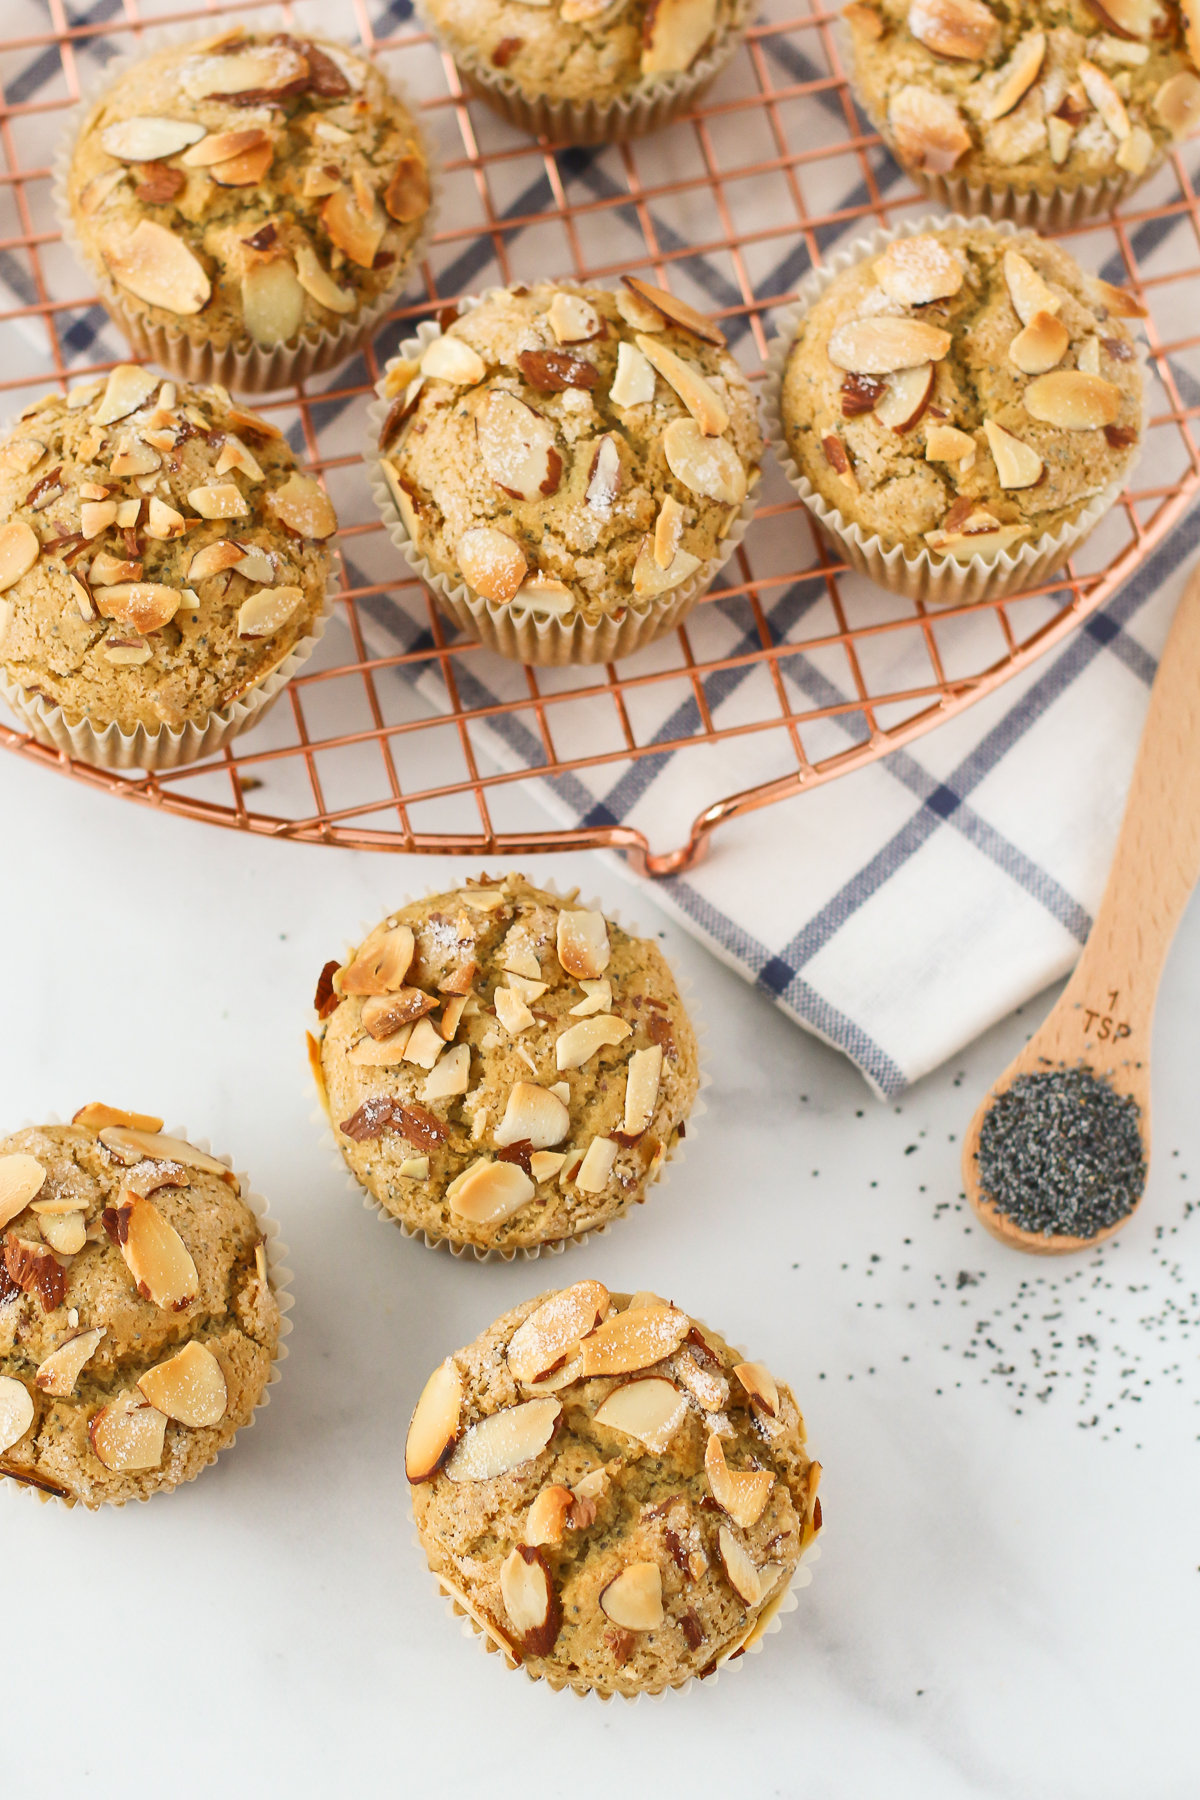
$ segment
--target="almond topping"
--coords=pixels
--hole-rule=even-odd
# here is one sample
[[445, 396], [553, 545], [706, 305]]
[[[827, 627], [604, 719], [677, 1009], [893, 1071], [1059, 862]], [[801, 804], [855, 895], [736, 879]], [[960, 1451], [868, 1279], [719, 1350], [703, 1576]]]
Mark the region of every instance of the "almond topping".
[[284, 527], [298, 537], [322, 540], [333, 535], [338, 530], [338, 521], [332, 503], [316, 481], [293, 471], [284, 483], [267, 498], [266, 505]]
[[188, 521], [179, 513], [159, 499], [156, 495], [150, 495], [145, 530], [146, 537], [159, 541], [170, 541], [181, 536], [193, 521]]
[[1024, 408], [1034, 419], [1068, 430], [1095, 429], [1115, 422], [1122, 405], [1122, 392], [1118, 386], [1100, 377], [1074, 370], [1053, 372], [1040, 377], [1029, 384], [1023, 395]]
[[396, 990], [377, 991], [365, 1001], [361, 1014], [361, 1025], [377, 1040], [389, 1038], [403, 1025], [415, 1023], [438, 1005], [437, 999], [414, 986], [401, 986]]
[[354, 1045], [348, 1054], [349, 1063], [362, 1067], [392, 1067], [403, 1061], [413, 1029], [412, 1023], [400, 1027], [393, 1033], [378, 1040], [368, 1036]]
[[143, 218], [138, 223], [130, 236], [122, 241], [106, 241], [101, 246], [105, 262], [116, 281], [146, 303], [183, 316], [193, 315], [201, 311], [211, 296], [211, 285], [204, 269], [183, 240], [162, 226]]
[[20, 473], [30, 473], [46, 453], [46, 445], [35, 439], [14, 437], [7, 440], [0, 448], [0, 467]]
[[527, 1005], [514, 987], [497, 987], [493, 995], [493, 1001], [498, 1019], [510, 1036], [515, 1037], [535, 1023], [534, 1018]]
[[618, 347], [618, 361], [616, 373], [610, 387], [610, 399], [615, 406], [626, 408], [653, 401], [655, 389], [655, 370], [639, 348], [623, 340]]
[[469, 1084], [470, 1064], [470, 1048], [466, 1043], [452, 1047], [442, 1055], [423, 1085], [421, 1095], [422, 1100], [427, 1103], [437, 1100], [448, 1099], [466, 1093]]
[[1137, 176], [1143, 175], [1155, 152], [1154, 139], [1141, 125], [1134, 125], [1127, 136], [1119, 144], [1115, 159], [1117, 165]]
[[139, 1379], [137, 1386], [147, 1401], [170, 1419], [192, 1428], [214, 1427], [226, 1414], [228, 1402], [227, 1386], [221, 1364], [206, 1346], [193, 1339], [177, 1354], [149, 1370]]
[[369, 211], [362, 208], [357, 197], [344, 187], [340, 187], [326, 199], [320, 210], [321, 221], [331, 241], [356, 265], [368, 269], [372, 267], [387, 226], [386, 216], [376, 201]]
[[167, 1222], [151, 1199], [122, 1190], [117, 1212], [120, 1220], [121, 1250], [139, 1293], [165, 1311], [181, 1311], [194, 1302], [199, 1293], [199, 1278], [194, 1261], [176, 1230]]
[[410, 1423], [405, 1446], [405, 1468], [407, 1479], [414, 1485], [431, 1480], [440, 1470], [456, 1443], [463, 1392], [461, 1379], [452, 1362], [447, 1360], [434, 1371], [422, 1391]]
[[339, 287], [322, 265], [313, 247], [306, 242], [299, 242], [294, 245], [297, 279], [302, 289], [319, 304], [340, 315], [351, 313], [357, 304], [357, 298], [352, 290]]
[[117, 450], [111, 459], [110, 472], [114, 477], [123, 478], [150, 473], [161, 467], [162, 458], [153, 448], [134, 437], [126, 436], [121, 439]]
[[930, 174], [947, 174], [962, 155], [971, 148], [971, 137], [954, 103], [943, 95], [915, 85], [908, 85], [898, 90], [889, 100], [888, 117], [898, 157], [904, 162]]
[[338, 985], [342, 993], [349, 995], [378, 995], [389, 994], [400, 988], [411, 964], [415, 948], [415, 940], [411, 927], [399, 924], [362, 946], [353, 961], [342, 971]]
[[893, 241], [875, 263], [874, 274], [879, 286], [889, 297], [906, 306], [924, 305], [939, 299], [952, 297], [961, 289], [964, 278], [962, 267], [954, 256], [932, 235], [920, 235]]
[[268, 141], [228, 160], [213, 165], [208, 172], [211, 180], [219, 186], [231, 188], [255, 187], [262, 182], [274, 159], [274, 146]]
[[880, 375], [940, 360], [946, 356], [951, 344], [950, 333], [921, 321], [883, 315], [839, 326], [830, 337], [827, 349], [829, 360], [835, 367], [856, 373]]
[[108, 126], [100, 134], [101, 145], [110, 156], [129, 163], [152, 162], [175, 155], [205, 136], [205, 128], [198, 123], [153, 116], [128, 118]]
[[98, 1132], [108, 1126], [119, 1126], [154, 1133], [162, 1131], [163, 1119], [148, 1115], [142, 1115], [125, 1109], [115, 1108], [103, 1103], [90, 1103], [78, 1111], [72, 1118], [71, 1124]]
[[580, 1369], [582, 1377], [634, 1373], [660, 1362], [679, 1348], [691, 1329], [691, 1319], [674, 1308], [664, 1306], [655, 1308], [632, 1308], [612, 1316], [582, 1339], [580, 1347]]
[[949, 59], [969, 61], [986, 61], [997, 46], [1000, 36], [1000, 25], [994, 13], [978, 0], [913, 0], [907, 19], [909, 32], [936, 55]]
[[265, 479], [263, 470], [249, 449], [234, 433], [230, 432], [226, 436], [215, 470], [216, 474], [221, 475], [235, 469], [242, 473], [250, 483], [257, 483]]
[[80, 509], [81, 531], [86, 539], [90, 540], [103, 534], [117, 519], [118, 503], [111, 500], [96, 502], [82, 502]]
[[110, 373], [102, 396], [93, 416], [93, 422], [100, 427], [120, 420], [139, 408], [159, 386], [161, 378], [150, 371], [133, 364], [119, 364]]
[[1090, 284], [1095, 291], [1101, 304], [1112, 314], [1119, 317], [1130, 317], [1143, 318], [1147, 316], [1147, 310], [1128, 289], [1111, 284], [1097, 277], [1093, 277]]
[[595, 979], [601, 976], [608, 965], [611, 953], [606, 919], [600, 911], [563, 910], [558, 913], [556, 932], [556, 947], [559, 960], [566, 973], [577, 978]]
[[209, 1173], [233, 1183], [234, 1178], [226, 1165], [181, 1138], [146, 1131], [107, 1125], [99, 1131], [100, 1141], [128, 1167], [146, 1158], [158, 1161], [171, 1161]]
[[1052, 313], [1042, 311], [1034, 314], [1031, 320], [1010, 344], [1008, 354], [1010, 361], [1024, 373], [1032, 375], [1045, 373], [1057, 366], [1069, 347], [1070, 337], [1068, 330]]
[[277, 94], [294, 84], [306, 82], [311, 70], [304, 55], [287, 44], [252, 45], [243, 51], [207, 56], [188, 66], [181, 79], [181, 86], [190, 99], [199, 100], [215, 95], [240, 95]]
[[727, 1405], [729, 1398], [729, 1385], [724, 1377], [700, 1366], [690, 1350], [683, 1349], [672, 1360], [672, 1366], [680, 1381], [706, 1411], [719, 1412]]
[[749, 489], [746, 471], [733, 445], [723, 438], [705, 436], [692, 418], [677, 418], [668, 425], [663, 434], [663, 449], [671, 473], [693, 493], [739, 507]]
[[665, 1616], [662, 1600], [661, 1574], [657, 1564], [652, 1562], [638, 1562], [627, 1566], [600, 1592], [599, 1603], [606, 1616], [621, 1629], [635, 1632], [655, 1630], [663, 1624]]
[[974, 464], [977, 448], [974, 438], [954, 426], [935, 424], [928, 427], [926, 433], [926, 460], [959, 463], [961, 475], [968, 473]]
[[748, 1607], [756, 1607], [776, 1584], [783, 1571], [782, 1565], [773, 1563], [757, 1569], [746, 1550], [724, 1524], [718, 1530], [718, 1550], [727, 1578], [734, 1590]]
[[754, 1406], [772, 1418], [778, 1417], [779, 1397], [777, 1385], [765, 1364], [758, 1362], [745, 1362], [735, 1366], [733, 1374], [739, 1380]]
[[718, 437], [727, 429], [729, 422], [728, 412], [717, 393], [699, 372], [656, 338], [645, 334], [638, 334], [636, 341], [641, 352], [675, 392], [696, 421], [705, 436]]
[[629, 1061], [624, 1105], [623, 1132], [628, 1135], [636, 1135], [646, 1130], [654, 1114], [660, 1082], [663, 1054], [661, 1046], [657, 1045], [635, 1051]]
[[476, 430], [480, 453], [489, 477], [501, 490], [515, 500], [533, 501], [553, 495], [560, 485], [564, 462], [556, 447], [554, 428], [546, 419], [512, 395], [499, 390], [488, 392], [476, 415]]
[[239, 607], [237, 625], [239, 640], [248, 641], [272, 636], [287, 622], [304, 602], [304, 592], [299, 586], [283, 586], [274, 589], [264, 588], [249, 596]]
[[96, 588], [94, 599], [101, 616], [113, 619], [141, 633], [156, 631], [173, 618], [183, 599], [182, 591], [154, 583], [132, 582]]
[[98, 1411], [91, 1420], [88, 1429], [93, 1451], [104, 1466], [112, 1472], [130, 1472], [160, 1467], [168, 1418], [164, 1414], [148, 1404], [135, 1387], [127, 1391]]
[[1078, 75], [1089, 98], [1105, 124], [1118, 140], [1128, 137], [1131, 129], [1129, 118], [1122, 98], [1112, 81], [1103, 71], [1087, 59], [1083, 59], [1078, 66]]
[[267, 134], [260, 126], [249, 126], [223, 132], [204, 135], [180, 159], [187, 168], [206, 168], [215, 164], [229, 161], [263, 144], [267, 139]]
[[23, 1152], [0, 1156], [0, 1229], [12, 1221], [38, 1194], [46, 1180], [46, 1170], [36, 1158]]
[[631, 1028], [624, 1020], [613, 1015], [598, 1015], [583, 1020], [562, 1032], [555, 1042], [556, 1066], [560, 1071], [581, 1068], [595, 1054], [605, 1046], [618, 1044], [631, 1034]]
[[491, 1480], [525, 1464], [540, 1455], [552, 1437], [562, 1412], [561, 1404], [553, 1398], [538, 1398], [506, 1408], [481, 1420], [469, 1429], [458, 1444], [445, 1467], [446, 1477], [455, 1482]]
[[702, 559], [685, 550], [678, 550], [666, 570], [660, 566], [654, 552], [654, 541], [649, 535], [641, 541], [632, 576], [632, 591], [637, 599], [653, 598], [687, 581], [702, 567]]
[[982, 109], [982, 118], [990, 122], [1000, 120], [1013, 110], [1037, 78], [1045, 58], [1046, 38], [1043, 31], [1034, 31], [1020, 39], [1008, 64], [1001, 70], [998, 84]]
[[[1150, 35], [1155, 23], [1158, 8], [1154, 0], [1102, 0], [1092, 0], [1092, 7], [1122, 35], [1131, 38], [1145, 38]], [[1184, 19], [1185, 31], [1188, 22]]]
[[1200, 118], [1200, 79], [1189, 70], [1181, 70], [1164, 81], [1156, 92], [1153, 102], [1154, 109], [1176, 141], [1188, 136]]
[[774, 1475], [766, 1471], [732, 1471], [728, 1469], [720, 1438], [714, 1433], [709, 1436], [705, 1458], [705, 1468], [713, 1498], [735, 1523], [745, 1529], [752, 1527], [762, 1515], [775, 1482]]
[[1029, 326], [1037, 313], [1056, 315], [1061, 310], [1062, 299], [1053, 292], [1024, 256], [1014, 250], [1005, 250], [1003, 266], [1005, 277], [1014, 308], [1023, 325]]
[[570, 1131], [570, 1116], [567, 1108], [558, 1097], [546, 1089], [526, 1081], [518, 1081], [510, 1090], [503, 1119], [494, 1134], [494, 1142], [501, 1148], [526, 1141], [533, 1150], [542, 1150], [560, 1143]]
[[10, 1376], [0, 1376], [0, 1451], [7, 1451], [26, 1434], [34, 1420], [34, 1404], [26, 1386], [20, 1381]]
[[514, 1379], [524, 1384], [541, 1381], [562, 1363], [577, 1347], [581, 1339], [606, 1318], [610, 1304], [608, 1290], [596, 1281], [582, 1281], [552, 1295], [531, 1313], [514, 1333], [507, 1350], [507, 1361]]
[[290, 341], [299, 330], [305, 315], [305, 290], [296, 272], [284, 257], [270, 261], [255, 263], [246, 270], [241, 283], [242, 313], [247, 330], [257, 343], [266, 348]]
[[604, 1192], [608, 1186], [619, 1149], [616, 1141], [603, 1137], [595, 1137], [591, 1141], [574, 1179], [576, 1188], [583, 1193], [596, 1194]]
[[725, 346], [726, 338], [719, 328], [707, 317], [668, 291], [652, 285], [639, 278], [626, 275], [621, 278], [636, 301], [649, 305], [659, 317], [655, 324], [647, 324], [635, 308], [630, 316], [621, 304], [629, 297], [618, 295], [618, 306], [627, 321], [643, 331], [661, 329], [663, 320], [719, 348]]
[[906, 432], [919, 422], [933, 394], [936, 378], [936, 369], [934, 363], [924, 363], [914, 368], [898, 370], [886, 377], [885, 389], [874, 409], [874, 415], [881, 425], [898, 433]]
[[672, 1382], [660, 1377], [650, 1377], [625, 1383], [612, 1391], [594, 1415], [594, 1423], [632, 1437], [657, 1456], [664, 1453], [687, 1415], [688, 1403]]
[[187, 495], [188, 504], [204, 519], [222, 519], [249, 515], [250, 507], [235, 483], [227, 482], [194, 487]]
[[536, 1194], [535, 1184], [518, 1164], [510, 1162], [495, 1162], [481, 1158], [446, 1188], [446, 1195], [452, 1212], [459, 1217], [479, 1225], [498, 1226], [523, 1208]]
[[409, 150], [399, 158], [391, 174], [384, 195], [384, 206], [388, 215], [398, 223], [405, 224], [418, 220], [427, 212], [431, 201], [431, 191], [428, 168], [424, 158], [416, 146], [410, 144]]
[[94, 1353], [105, 1333], [104, 1329], [94, 1328], [82, 1332], [68, 1339], [47, 1356], [38, 1367], [35, 1379], [37, 1387], [55, 1398], [65, 1398], [73, 1395], [80, 1373]]
[[428, 378], [441, 380], [456, 385], [472, 385], [482, 380], [486, 373], [486, 366], [476, 351], [460, 337], [444, 335], [434, 339], [424, 351], [420, 364], [420, 372]]
[[645, 76], [684, 72], [688, 70], [715, 28], [718, 0], [652, 0], [645, 13], [642, 30], [641, 75]]
[[545, 315], [550, 328], [559, 344], [589, 341], [598, 336], [601, 328], [600, 318], [594, 307], [583, 296], [559, 290]]
[[193, 555], [187, 569], [186, 580], [190, 583], [195, 583], [237, 565], [244, 555], [242, 547], [234, 541], [219, 540], [204, 547]]
[[[38, 535], [28, 523], [15, 518], [0, 529], [0, 592], [6, 591], [24, 576], [37, 562], [41, 548]], [[115, 518], [115, 504], [112, 512]]]
[[571, 1489], [560, 1485], [550, 1485], [541, 1490], [530, 1507], [523, 1536], [525, 1544], [533, 1547], [561, 1543], [566, 1527], [568, 1516], [576, 1500]]
[[540, 1550], [533, 1546], [521, 1545], [512, 1550], [501, 1566], [499, 1580], [502, 1600], [518, 1646], [526, 1656], [547, 1657], [552, 1651], [560, 1629], [561, 1611], [547, 1563]]
[[1065, 119], [1053, 114], [1046, 122], [1051, 160], [1057, 166], [1065, 162], [1069, 153], [1071, 141], [1074, 134], [1074, 127]]
[[668, 494], [663, 499], [655, 526], [653, 546], [654, 559], [660, 569], [665, 570], [670, 569], [679, 548], [685, 519], [685, 510], [674, 497]]
[[878, 41], [882, 37], [884, 29], [883, 21], [875, 7], [861, 3], [861, 0], [852, 0], [852, 3], [842, 8], [842, 17], [846, 20], [855, 36], [870, 42]]
[[592, 462], [585, 498], [588, 509], [601, 518], [609, 518], [621, 486], [621, 460], [616, 438], [607, 433], [598, 440]]

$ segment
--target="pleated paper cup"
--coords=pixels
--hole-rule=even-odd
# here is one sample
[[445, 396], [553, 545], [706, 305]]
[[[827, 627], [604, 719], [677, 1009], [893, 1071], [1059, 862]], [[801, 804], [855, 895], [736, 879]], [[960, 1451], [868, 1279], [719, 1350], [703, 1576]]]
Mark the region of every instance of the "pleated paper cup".
[[[538, 612], [526, 605], [492, 603], [477, 595], [460, 580], [436, 570], [413, 542], [402, 519], [382, 463], [379, 439], [392, 403], [385, 394], [386, 371], [376, 388], [377, 398], [368, 409], [368, 430], [365, 459], [372, 493], [389, 535], [409, 566], [460, 627], [486, 647], [512, 660], [543, 666], [592, 665], [627, 657], [656, 641], [682, 623], [740, 546], [756, 510], [753, 492], [748, 493], [723, 540], [720, 553], [678, 587], [642, 606], [633, 601], [618, 613], [589, 622], [577, 608], [567, 619]], [[443, 334], [437, 322], [423, 321], [414, 337], [404, 340], [388, 367], [399, 361], [419, 362], [430, 343]], [[491, 289], [460, 301], [460, 316], [505, 290]]]
[[473, 48], [450, 40], [419, 0], [415, 9], [421, 22], [452, 58], [468, 90], [518, 129], [558, 144], [591, 145], [628, 140], [663, 128], [695, 107], [734, 55], [753, 11], [749, 0], [740, 0], [733, 17], [709, 51], [683, 73], [639, 80], [625, 92], [608, 101], [556, 99], [546, 95], [532, 95]]
[[[1073, 521], [1036, 539], [986, 557], [977, 552], [969, 559], [937, 558], [926, 548], [915, 557], [907, 556], [901, 543], [887, 547], [878, 533], [867, 535], [856, 522], [849, 521], [818, 492], [793, 459], [782, 419], [782, 388], [788, 360], [806, 315], [844, 270], [877, 256], [895, 239], [954, 228], [979, 228], [1001, 235], [1016, 235], [1019, 229], [1013, 222], [952, 214], [909, 221], [892, 230], [877, 230], [837, 253], [810, 274], [800, 288], [798, 301], [779, 315], [778, 334], [769, 345], [762, 401], [765, 435], [791, 485], [818, 522], [833, 547], [855, 569], [893, 593], [931, 605], [960, 606], [995, 599], [1034, 587], [1048, 579], [1076, 552], [1119, 497], [1140, 454], [1141, 437], [1121, 476], [1091, 498]], [[1146, 362], [1139, 350], [1144, 394]]]
[[[338, 1141], [336, 1123], [331, 1112], [320, 1057], [320, 1039], [306, 1032], [306, 1066], [316, 1089], [318, 1106], [310, 1116], [320, 1132], [320, 1142], [335, 1170], [345, 1178], [345, 1190], [360, 1198], [363, 1209], [374, 1214], [380, 1223], [398, 1230], [402, 1238], [421, 1241], [426, 1248], [482, 1263], [535, 1261], [543, 1255], [560, 1255], [570, 1245], [581, 1246], [606, 1234], [636, 1210], [632, 1206], [613, 1218], [538, 1244], [508, 1248], [488, 1247], [410, 1225], [395, 1215], [364, 1186], [348, 1165]], [[703, 1095], [713, 1080], [704, 1065], [708, 1062], [707, 1028], [697, 1002], [692, 998], [692, 985], [670, 959], [666, 959], [697, 1042], [698, 1092], [672, 1147], [666, 1149], [657, 1173], [647, 1182], [641, 1203], [647, 1203], [652, 1189], [670, 1180], [671, 1164], [680, 1167], [695, 1136], [695, 1122], [708, 1111]], [[641, 935], [635, 924], [624, 924], [617, 911], [594, 900], [586, 904], [635, 938]], [[450, 890], [430, 887], [424, 896], [406, 896], [394, 913], [422, 898]], [[549, 880], [537, 883], [546, 892], [565, 898]], [[375, 926], [362, 925], [357, 943], [361, 943]], [[358, 944], [344, 945], [343, 963], [353, 954]]]
[[[270, 1404], [271, 1390], [282, 1378], [281, 1366], [290, 1354], [285, 1340], [294, 1329], [289, 1315], [295, 1305], [291, 1287], [294, 1272], [286, 1265], [290, 1250], [280, 1236], [279, 1222], [270, 1215], [270, 1202], [251, 1187], [247, 1173], [238, 1173], [240, 1199], [253, 1212], [263, 1235], [270, 1287], [280, 1312], [279, 1340], [273, 1357], [270, 1374], [250, 1418], [221, 1450], [213, 1453], [203, 1467], [209, 1467], [234, 1448], [239, 1434], [252, 1428], [259, 1413]], [[32, 1482], [6, 1472], [0, 1479], [0, 1489], [34, 1498], [41, 1504], [53, 1502], [70, 1511], [80, 1504], [87, 1512], [128, 1505], [126, 1500], [100, 1502], [91, 1508], [71, 1495], [62, 1495], [39, 1487]], [[208, 1138], [193, 1136], [184, 1125], [167, 1128], [164, 1134], [187, 1140], [193, 1147], [214, 1156], [232, 1171], [234, 1167], [230, 1154], [214, 1151]], [[172, 1493], [182, 1483], [172, 1482], [164, 1484], [150, 1494], [136, 1497], [137, 1503], [144, 1506], [162, 1494]], [[41, 1121], [25, 1119], [17, 1129], [35, 1129], [44, 1125], [60, 1125], [67, 1122], [53, 1115]]]
[[[83, 248], [75, 225], [68, 194], [69, 172], [79, 134], [97, 102], [131, 67], [155, 52], [212, 40], [215, 31], [194, 26], [153, 28], [142, 35], [136, 51], [113, 60], [88, 86], [70, 114], [54, 161], [52, 191], [56, 214], [66, 243], [95, 279], [101, 302], [139, 359], [155, 363], [181, 379], [197, 385], [217, 383], [240, 395], [258, 395], [298, 385], [318, 374], [337, 367], [370, 342], [402, 294], [408, 275], [426, 253], [441, 195], [440, 173], [429, 142], [417, 123], [417, 109], [400, 83], [389, 78], [389, 88], [408, 110], [429, 171], [431, 203], [407, 252], [398, 262], [387, 288], [355, 313], [327, 325], [309, 323], [292, 339], [269, 348], [258, 345], [246, 334], [222, 345], [191, 334], [183, 327], [151, 321], [140, 304], [113, 280], [102, 259], [93, 259]], [[276, 33], [279, 21], [249, 14], [235, 21], [246, 33]], [[308, 34], [367, 61], [361, 49], [334, 36], [316, 32]]]

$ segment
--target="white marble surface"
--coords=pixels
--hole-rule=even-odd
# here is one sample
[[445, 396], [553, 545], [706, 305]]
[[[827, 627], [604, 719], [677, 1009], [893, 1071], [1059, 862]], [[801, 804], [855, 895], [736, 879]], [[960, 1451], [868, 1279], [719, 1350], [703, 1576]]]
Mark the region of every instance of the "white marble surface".
[[[957, 1141], [978, 1094], [1045, 1008], [1040, 1001], [887, 1110], [870, 1099], [856, 1074], [673, 928], [665, 936], [708, 1018], [709, 1110], [668, 1186], [603, 1240], [541, 1266], [463, 1266], [404, 1241], [358, 1206], [320, 1148], [300, 1042], [316, 972], [350, 932], [460, 866], [269, 844], [152, 815], [3, 758], [6, 1020], [0, 1043], [5, 1118], [11, 1123], [101, 1097], [159, 1112], [235, 1152], [280, 1216], [296, 1273], [291, 1353], [268, 1411], [222, 1462], [177, 1495], [98, 1517], [0, 1493], [11, 1704], [3, 1739], [4, 1791], [120, 1796], [392, 1793], [605, 1796], [633, 1792], [949, 1800], [1177, 1800], [1200, 1793], [1200, 1740], [1194, 1728], [1200, 1548], [1196, 1511], [1200, 1214], [1184, 1219], [1200, 1170], [1194, 1079], [1200, 976], [1200, 906], [1186, 919], [1166, 980], [1156, 1037], [1156, 1160], [1143, 1213], [1093, 1264], [1036, 1266], [993, 1245], [958, 1210]], [[401, 1451], [408, 1411], [430, 1366], [528, 1291], [582, 1273], [671, 1294], [790, 1377], [825, 1469], [825, 1552], [781, 1634], [712, 1685], [654, 1704], [602, 1706], [532, 1688], [460, 1638], [411, 1543]], [[645, 929], [661, 927], [651, 907], [599, 862], [561, 856], [530, 867], [597, 892]]]

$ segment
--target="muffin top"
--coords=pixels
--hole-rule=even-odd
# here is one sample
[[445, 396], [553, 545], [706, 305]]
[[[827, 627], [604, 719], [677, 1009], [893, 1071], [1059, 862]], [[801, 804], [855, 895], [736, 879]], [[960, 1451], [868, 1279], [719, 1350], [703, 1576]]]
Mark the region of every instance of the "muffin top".
[[908, 168], [938, 177], [952, 172], [973, 184], [1044, 192], [1146, 173], [1170, 144], [1186, 135], [1200, 114], [1200, 83], [1192, 66], [1200, 55], [1200, 33], [1175, 7], [1160, 7], [1156, 0], [1012, 0], [997, 9], [979, 0], [855, 0], [843, 10], [852, 30], [856, 87], [887, 141]]
[[718, 328], [671, 295], [630, 278], [624, 292], [543, 283], [496, 292], [458, 319], [415, 360], [390, 364], [383, 391], [395, 400], [380, 435], [383, 470], [406, 532], [433, 568], [492, 602], [564, 618], [577, 610], [590, 621], [648, 606], [689, 580], [714, 559], [757, 473], [762, 446], [753, 397]]
[[268, 1381], [280, 1334], [280, 1311], [270, 1285], [263, 1234], [230, 1169], [182, 1139], [161, 1135], [161, 1120], [94, 1103], [82, 1109], [71, 1125], [27, 1128], [0, 1141], [0, 1473], [89, 1508], [144, 1498], [197, 1476], [249, 1421]]
[[581, 1281], [518, 1306], [435, 1371], [419, 1399], [406, 1444], [406, 1465], [421, 1542], [439, 1582], [502, 1650], [536, 1677], [601, 1694], [655, 1692], [708, 1672], [764, 1631], [821, 1519], [816, 1493], [821, 1468], [806, 1453], [804, 1422], [790, 1390], [761, 1363], [746, 1362], [716, 1334], [655, 1294], [610, 1295], [599, 1282]]
[[610, 921], [512, 875], [409, 904], [384, 920], [343, 965], [327, 964], [315, 1000], [326, 1030], [313, 1062], [341, 1150], [357, 1178], [387, 1211], [413, 1229], [461, 1244], [512, 1251], [595, 1228], [641, 1201], [683, 1129], [698, 1088], [698, 1051], [694, 1034], [668, 966], [654, 942], [630, 936]]
[[686, 73], [746, 11], [740, 0], [558, 0], [425, 0], [422, 9], [435, 29], [445, 37], [456, 56], [481, 65], [484, 75], [498, 72], [513, 80], [527, 98], [604, 105], [636, 88], [650, 89], [667, 76]]
[[191, 389], [133, 365], [118, 365], [106, 379], [36, 401], [0, 445], [0, 664], [14, 683], [102, 729], [115, 720], [124, 733], [199, 723], [264, 681], [311, 629], [322, 608], [330, 561], [326, 543], [338, 526], [332, 505], [315, 481], [297, 472], [291, 449], [275, 426], [235, 405], [222, 388]]
[[77, 138], [67, 182], [71, 213], [85, 256], [118, 284], [123, 303], [155, 325], [173, 327], [199, 343], [272, 346], [320, 328], [332, 330], [396, 283], [431, 203], [426, 156], [413, 118], [373, 65], [334, 42], [237, 32], [157, 52], [124, 72], [90, 111]]
[[1143, 379], [1125, 316], [1142, 312], [1130, 294], [1084, 273], [1062, 249], [1030, 233], [1006, 234], [974, 225], [896, 240], [881, 253], [840, 272], [803, 319], [787, 360], [780, 403], [787, 445], [802, 473], [847, 523], [915, 555], [986, 557], [1066, 525], [1128, 467], [1140, 435]]

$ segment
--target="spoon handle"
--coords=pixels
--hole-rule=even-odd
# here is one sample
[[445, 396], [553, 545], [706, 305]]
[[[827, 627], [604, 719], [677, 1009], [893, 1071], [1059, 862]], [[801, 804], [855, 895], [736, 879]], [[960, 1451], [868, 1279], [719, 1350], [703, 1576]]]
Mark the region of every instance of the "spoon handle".
[[[1077, 1002], [1094, 1015], [1097, 1005], [1106, 1006], [1114, 1037], [1148, 1034], [1160, 975], [1175, 930], [1200, 873], [1200, 565], [1189, 580], [1172, 625], [1155, 680], [1114, 858], [1098, 914], [1062, 1002]], [[1129, 1051], [1148, 1051], [1146, 1043], [1128, 1046]]]

